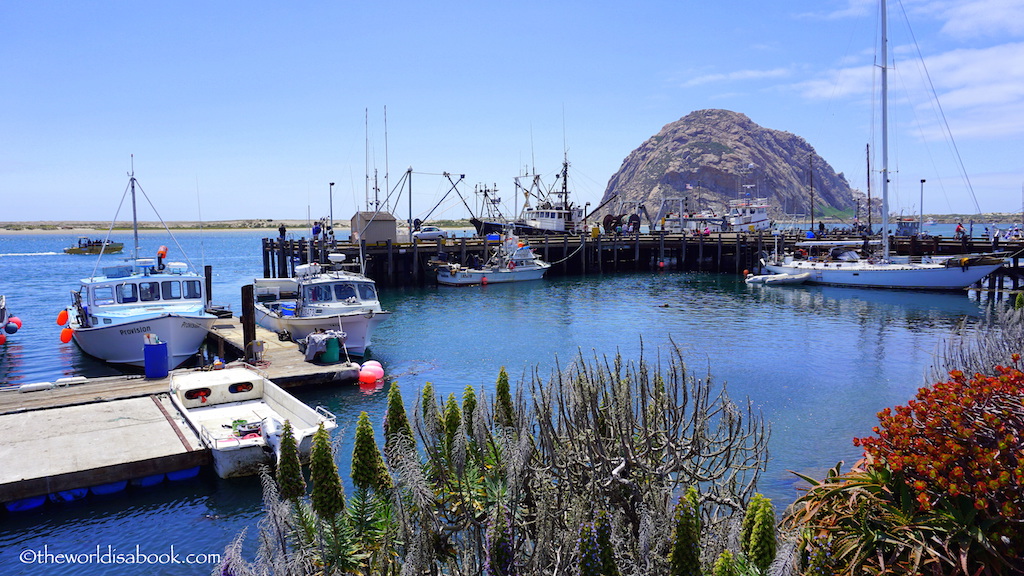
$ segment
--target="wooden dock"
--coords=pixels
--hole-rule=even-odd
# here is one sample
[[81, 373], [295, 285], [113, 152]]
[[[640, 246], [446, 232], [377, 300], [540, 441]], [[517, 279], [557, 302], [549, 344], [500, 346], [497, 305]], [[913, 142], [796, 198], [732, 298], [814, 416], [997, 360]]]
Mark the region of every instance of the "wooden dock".
[[[655, 232], [651, 233], [580, 235], [553, 235], [522, 237], [544, 260], [552, 264], [548, 276], [599, 274], [651, 270], [659, 268], [741, 274], [743, 270], [754, 270], [765, 255], [774, 250], [777, 240], [781, 249], [806, 239], [799, 234], [789, 233], [776, 235], [766, 232], [717, 232], [706, 235]], [[329, 242], [320, 240], [265, 238], [262, 242], [263, 273], [265, 277], [291, 277], [295, 266], [313, 261], [326, 262], [328, 253], [344, 253], [347, 262], [356, 263], [363, 257], [365, 264], [365, 273], [380, 286], [426, 285], [436, 281], [430, 263], [436, 259], [464, 262], [470, 254], [485, 258], [491, 246], [484, 238], [464, 238], [407, 243], [389, 241], [374, 243]], [[1024, 275], [1019, 266], [1019, 257], [1024, 254], [1024, 241], [1005, 241], [996, 246], [980, 239], [958, 240], [936, 237], [925, 240], [909, 237], [890, 237], [891, 247], [895, 254], [913, 256], [931, 255], [942, 256], [986, 252], [994, 249], [1011, 254], [1013, 263], [1004, 267], [986, 281], [990, 290], [1002, 284], [1002, 277], [1007, 278], [1016, 291], [1024, 280]], [[829, 240], [840, 239], [860, 242], [859, 238], [829, 236]]]
[[[89, 379], [74, 378], [61, 382], [26, 385], [25, 391], [11, 390], [0, 392], [0, 429], [5, 430], [5, 440], [0, 445], [0, 458], [5, 464], [0, 471], [0, 503], [182, 470], [211, 463], [210, 454], [171, 403], [169, 396], [170, 378], [146, 378], [141, 373]], [[257, 327], [256, 339], [262, 343], [262, 350], [252, 362], [277, 384], [284, 387], [330, 384], [351, 384], [358, 380], [359, 365], [350, 361], [328, 364], [306, 361], [295, 342], [279, 340], [274, 332]], [[221, 318], [215, 323], [210, 338], [221, 357], [244, 356], [242, 323], [236, 318]], [[191, 371], [197, 369], [179, 369], [171, 373]]]

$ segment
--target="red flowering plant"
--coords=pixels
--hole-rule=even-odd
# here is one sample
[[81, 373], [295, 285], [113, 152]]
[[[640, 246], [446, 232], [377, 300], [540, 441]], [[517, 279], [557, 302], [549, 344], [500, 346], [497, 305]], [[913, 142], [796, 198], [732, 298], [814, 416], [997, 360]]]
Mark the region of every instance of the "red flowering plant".
[[878, 436], [854, 439], [854, 444], [864, 448], [868, 466], [889, 471], [894, 478], [910, 488], [918, 513], [935, 513], [951, 522], [951, 537], [962, 542], [958, 549], [981, 548], [981, 554], [1018, 562], [1024, 557], [1024, 513], [1024, 375], [1018, 367], [1020, 354], [1013, 354], [1011, 367], [997, 366], [993, 377], [979, 374], [970, 379], [960, 371], [950, 371], [950, 380], [920, 389], [915, 399], [894, 409], [886, 408], [878, 414], [880, 425], [872, 429]]
[[931, 576], [1024, 575], [1024, 375], [1018, 367], [1020, 356], [1013, 353], [1011, 367], [997, 367], [994, 376], [978, 375], [968, 379], [962, 372], [951, 371], [950, 380], [922, 389], [907, 405], [881, 411], [875, 436], [855, 439], [855, 444], [864, 448], [864, 458], [848, 472], [842, 472], [839, 463], [822, 481], [797, 473], [810, 486], [786, 511], [783, 526], [799, 533], [797, 564], [801, 574], [860, 575], [918, 574]]

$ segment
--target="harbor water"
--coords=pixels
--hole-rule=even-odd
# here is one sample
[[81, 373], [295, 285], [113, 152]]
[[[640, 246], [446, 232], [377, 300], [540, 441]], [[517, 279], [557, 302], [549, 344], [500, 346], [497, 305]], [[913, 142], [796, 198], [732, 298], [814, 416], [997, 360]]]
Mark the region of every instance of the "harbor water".
[[[758, 488], [782, 509], [797, 496], [795, 471], [818, 476], [841, 460], [851, 463], [860, 455], [850, 439], [870, 435], [879, 409], [907, 402], [923, 384], [944, 341], [957, 329], [971, 330], [992, 303], [971, 293], [925, 293], [808, 286], [748, 286], [736, 275], [666, 271], [550, 278], [535, 282], [474, 287], [427, 287], [381, 290], [381, 300], [394, 315], [376, 331], [370, 355], [384, 365], [389, 381], [397, 382], [409, 407], [428, 381], [442, 399], [470, 384], [491, 394], [500, 368], [505, 367], [513, 384], [535, 372], [543, 377], [575, 358], [621, 354], [627, 360], [666, 358], [673, 344], [682, 350], [691, 373], [725, 383], [733, 400], [750, 403], [771, 423], [770, 464]], [[218, 554], [243, 529], [248, 530], [247, 550], [254, 550], [261, 509], [260, 483], [256, 478], [223, 480], [206, 471], [196, 478], [81, 500], [20, 513], [0, 512], [0, 572], [28, 574], [209, 574]], [[0, 348], [0, 381], [7, 387], [77, 375], [98, 376], [117, 372], [61, 342], [55, 319], [82, 277], [90, 275], [97, 258], [62, 254], [78, 236], [54, 234], [0, 234], [0, 290], [24, 326]], [[214, 301], [240, 311], [241, 286], [262, 274], [260, 239], [274, 231], [174, 233], [194, 264], [213, 266]], [[365, 410], [379, 431], [386, 405], [387, 383], [383, 388], [333, 387], [299, 391], [295, 394], [311, 405], [321, 404], [339, 416], [339, 468], [347, 481], [356, 417]], [[163, 233], [142, 233], [143, 255], [167, 244], [171, 260], [182, 260], [178, 246]], [[148, 565], [116, 563], [117, 555], [134, 555]], [[115, 233], [112, 239], [130, 245], [131, 233]], [[58, 554], [80, 555], [75, 562], [58, 563]], [[109, 265], [124, 256], [112, 254]]]

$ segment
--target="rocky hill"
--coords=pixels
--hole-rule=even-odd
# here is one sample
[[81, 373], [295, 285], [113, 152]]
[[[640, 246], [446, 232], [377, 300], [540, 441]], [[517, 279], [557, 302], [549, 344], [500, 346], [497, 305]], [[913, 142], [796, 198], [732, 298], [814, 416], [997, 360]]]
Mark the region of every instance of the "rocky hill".
[[840, 210], [854, 207], [853, 192], [843, 174], [835, 172], [804, 139], [791, 133], [765, 128], [754, 123], [745, 114], [719, 109], [694, 111], [676, 122], [669, 124], [630, 153], [618, 171], [610, 179], [601, 202], [611, 199], [605, 211], [615, 212], [621, 203], [643, 203], [652, 217], [656, 217], [663, 199], [687, 197], [689, 209], [695, 211], [706, 208], [721, 210], [727, 202], [749, 192], [751, 196], [769, 198], [771, 217], [778, 218], [784, 213], [808, 213], [810, 198], [809, 173], [813, 169], [814, 202], [819, 215], [823, 204]]

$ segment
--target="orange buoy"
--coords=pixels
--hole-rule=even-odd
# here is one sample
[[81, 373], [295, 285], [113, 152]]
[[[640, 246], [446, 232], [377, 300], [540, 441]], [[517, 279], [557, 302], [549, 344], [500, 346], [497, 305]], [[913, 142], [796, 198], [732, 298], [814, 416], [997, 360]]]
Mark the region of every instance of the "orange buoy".
[[359, 379], [360, 383], [367, 384], [371, 384], [376, 382], [377, 378], [376, 373], [369, 371], [364, 369], [359, 371]]
[[60, 337], [61, 343], [67, 343], [71, 341], [73, 334], [73, 330], [70, 328], [64, 328], [61, 332]]
[[57, 325], [62, 326], [67, 325], [69, 317], [68, 312], [66, 309], [59, 311], [56, 321]]

